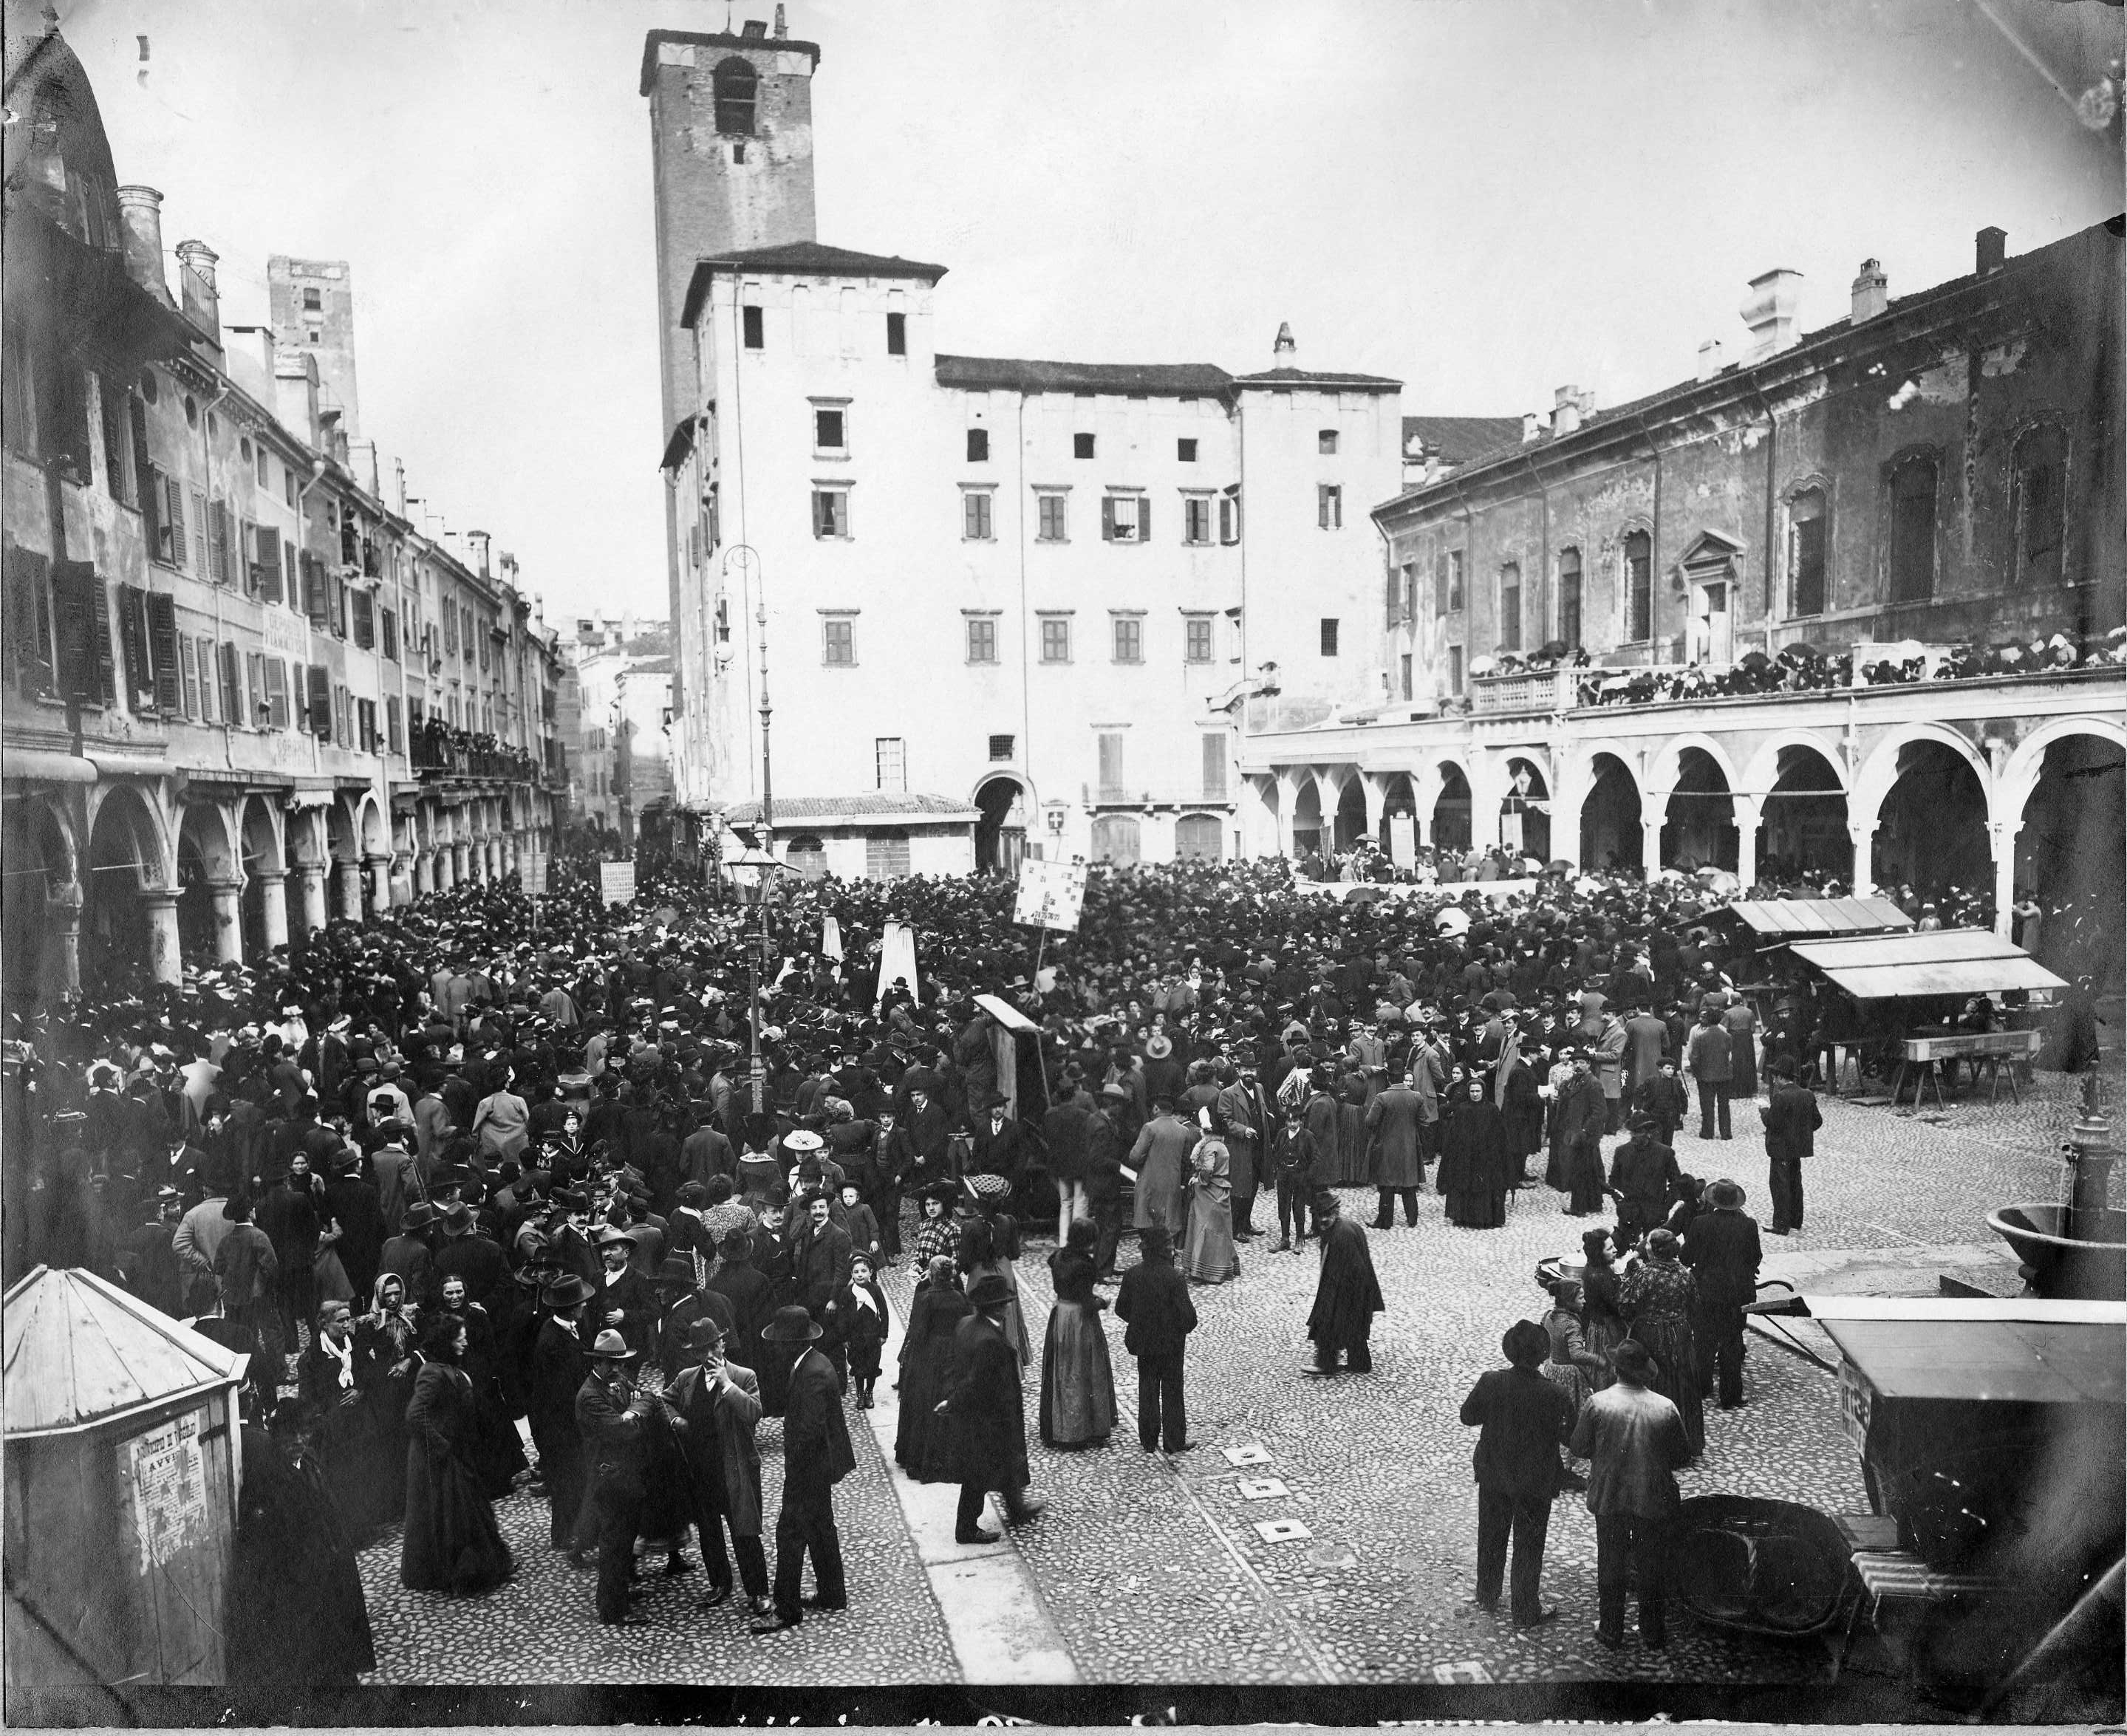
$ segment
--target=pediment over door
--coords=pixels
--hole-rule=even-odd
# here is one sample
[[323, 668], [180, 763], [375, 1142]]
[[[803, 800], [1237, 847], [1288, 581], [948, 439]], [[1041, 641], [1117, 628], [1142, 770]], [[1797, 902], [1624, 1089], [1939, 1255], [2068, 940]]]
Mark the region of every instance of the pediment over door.
[[1696, 584], [1734, 579], [1740, 575], [1741, 558], [1746, 551], [1744, 544], [1713, 530], [1701, 530], [1679, 556], [1674, 570], [1679, 582]]

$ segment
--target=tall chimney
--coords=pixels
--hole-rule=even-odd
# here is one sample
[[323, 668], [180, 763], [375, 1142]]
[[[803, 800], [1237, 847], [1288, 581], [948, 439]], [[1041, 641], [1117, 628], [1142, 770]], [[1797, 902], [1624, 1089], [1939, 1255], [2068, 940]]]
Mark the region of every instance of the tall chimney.
[[1273, 345], [1273, 367], [1296, 367], [1297, 346], [1288, 322], [1281, 322]]
[[1576, 431], [1580, 423], [1581, 409], [1579, 389], [1569, 384], [1556, 390], [1551, 426], [1554, 437], [1564, 436]]
[[490, 554], [491, 541], [490, 534], [482, 530], [471, 530], [466, 533], [476, 560], [476, 570], [482, 579], [491, 577]]
[[173, 305], [164, 274], [160, 209], [163, 196], [158, 190], [142, 185], [128, 185], [116, 188], [122, 231], [122, 258], [128, 274], [138, 286], [151, 293], [165, 306]]
[[1536, 412], [1523, 413], [1522, 419], [1522, 440], [1524, 444], [1532, 442], [1539, 438], [1540, 419]]
[[175, 249], [180, 263], [180, 278], [183, 311], [187, 319], [218, 348], [221, 341], [218, 293], [215, 267], [219, 257], [202, 241], [190, 239], [180, 242]]
[[1976, 269], [1978, 275], [1984, 276], [2001, 269], [2006, 263], [2006, 232], [1998, 227], [1990, 225], [1978, 231], [1976, 237]]
[[1698, 346], [1697, 378], [1701, 382], [1711, 381], [1719, 375], [1724, 366], [1724, 346], [1718, 338], [1708, 338]]
[[1750, 361], [1756, 362], [1788, 348], [1796, 342], [1795, 319], [1803, 274], [1793, 268], [1774, 268], [1750, 281], [1750, 292], [1739, 312], [1755, 339]]
[[773, 35], [777, 40], [785, 40], [788, 33], [784, 5], [779, 0], [775, 8]]
[[321, 446], [318, 400], [318, 373], [315, 357], [291, 348], [277, 346], [273, 360], [274, 411], [279, 422], [314, 450]]
[[1856, 326], [1885, 312], [1888, 303], [1888, 280], [1878, 260], [1872, 258], [1864, 261], [1852, 286], [1850, 323]]

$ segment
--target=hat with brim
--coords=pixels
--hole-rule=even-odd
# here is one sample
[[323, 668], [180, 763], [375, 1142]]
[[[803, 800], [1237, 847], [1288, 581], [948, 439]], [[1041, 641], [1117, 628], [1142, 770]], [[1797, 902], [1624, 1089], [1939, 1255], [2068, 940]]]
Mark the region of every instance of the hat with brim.
[[822, 1329], [803, 1306], [793, 1305], [779, 1308], [769, 1325], [760, 1333], [763, 1341], [790, 1344], [808, 1342], [822, 1336]]
[[418, 1200], [410, 1204], [405, 1209], [401, 1222], [402, 1230], [412, 1230], [425, 1227], [434, 1221], [435, 1214], [432, 1207], [425, 1202]]
[[542, 1287], [538, 1300], [542, 1307], [557, 1311], [576, 1306], [590, 1300], [596, 1294], [595, 1289], [579, 1275], [571, 1274], [555, 1283]]
[[666, 1256], [660, 1266], [656, 1280], [658, 1285], [679, 1285], [692, 1287], [697, 1280], [693, 1261], [685, 1256], [675, 1254]]
[[784, 1135], [781, 1142], [786, 1153], [803, 1153], [817, 1152], [823, 1148], [824, 1142], [819, 1133], [806, 1129], [798, 1129]]
[[624, 1246], [632, 1251], [637, 1245], [636, 1238], [617, 1227], [609, 1225], [599, 1232], [596, 1241], [600, 1251], [613, 1246]]
[[1536, 1367], [1545, 1362], [1550, 1353], [1549, 1336], [1542, 1326], [1523, 1318], [1510, 1327], [1502, 1338], [1502, 1352], [1515, 1367]]
[[978, 1173], [964, 1177], [966, 1186], [980, 1199], [1001, 1199], [1010, 1193], [1011, 1182], [1004, 1176], [990, 1173]]
[[694, 1351], [704, 1351], [720, 1348], [724, 1341], [724, 1332], [714, 1319], [707, 1316], [702, 1316], [689, 1322], [686, 1329], [685, 1341], [686, 1348]]
[[1649, 1352], [1637, 1341], [1627, 1339], [1620, 1342], [1613, 1351], [1613, 1363], [1618, 1372], [1644, 1383], [1652, 1372], [1653, 1362]]
[[990, 1273], [980, 1277], [968, 1293], [969, 1302], [975, 1309], [985, 1312], [1000, 1309], [1013, 1298], [1012, 1284], [1000, 1274]]
[[624, 1362], [634, 1360], [640, 1353], [628, 1346], [622, 1335], [617, 1331], [609, 1328], [599, 1332], [587, 1354], [593, 1360], [610, 1362]]

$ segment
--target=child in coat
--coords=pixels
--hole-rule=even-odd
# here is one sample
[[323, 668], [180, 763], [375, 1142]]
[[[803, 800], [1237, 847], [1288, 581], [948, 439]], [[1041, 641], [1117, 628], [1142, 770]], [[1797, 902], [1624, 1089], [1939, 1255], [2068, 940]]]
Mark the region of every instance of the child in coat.
[[1689, 1108], [1685, 1088], [1674, 1058], [1665, 1056], [1660, 1062], [1656, 1074], [1641, 1084], [1636, 1110], [1653, 1117], [1660, 1126], [1661, 1142], [1673, 1144]]
[[876, 1216], [870, 1205], [860, 1203], [860, 1191], [856, 1184], [846, 1180], [840, 1191], [843, 1213], [843, 1226], [850, 1237], [854, 1254], [869, 1256], [875, 1271], [881, 1260], [880, 1234]]
[[887, 1303], [875, 1278], [874, 1260], [860, 1248], [852, 1259], [850, 1280], [841, 1310], [850, 1378], [855, 1388], [856, 1408], [867, 1409], [873, 1407], [873, 1388], [881, 1369], [881, 1346], [888, 1329]]

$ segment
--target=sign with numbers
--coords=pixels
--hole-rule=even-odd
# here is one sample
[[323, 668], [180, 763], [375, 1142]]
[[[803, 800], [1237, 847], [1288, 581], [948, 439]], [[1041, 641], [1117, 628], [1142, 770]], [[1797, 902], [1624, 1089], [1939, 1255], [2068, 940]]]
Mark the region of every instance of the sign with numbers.
[[1064, 863], [1029, 859], [1022, 859], [1013, 920], [1021, 925], [1075, 932], [1080, 923], [1087, 872], [1082, 859]]
[[604, 902], [609, 905], [632, 903], [636, 890], [635, 865], [632, 860], [623, 862], [601, 862], [599, 868], [601, 887]]
[[1871, 1412], [1872, 1393], [1865, 1379], [1850, 1361], [1842, 1361], [1837, 1379], [1841, 1430], [1857, 1450], [1865, 1452]]

